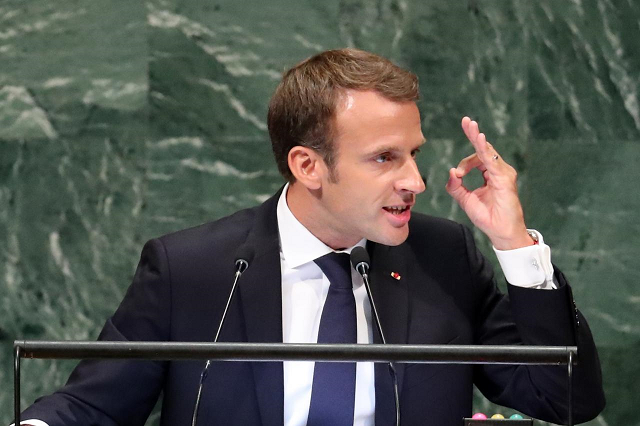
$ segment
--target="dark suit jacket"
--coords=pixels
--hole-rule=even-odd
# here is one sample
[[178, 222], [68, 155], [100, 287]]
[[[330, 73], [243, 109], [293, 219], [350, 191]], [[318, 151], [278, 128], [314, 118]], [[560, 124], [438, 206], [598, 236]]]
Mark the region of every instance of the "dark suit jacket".
[[[599, 361], [587, 323], [574, 306], [570, 290], [561, 272], [555, 274], [561, 288], [551, 291], [509, 287], [509, 297], [497, 290], [490, 265], [477, 250], [469, 230], [453, 222], [414, 213], [408, 240], [397, 248], [369, 243], [372, 291], [388, 343], [579, 345], [579, 364], [574, 371], [574, 421], [585, 421], [597, 415], [604, 406]], [[281, 278], [276, 208], [278, 193], [262, 205], [207, 224], [152, 240], [145, 245], [133, 282], [116, 313], [106, 322], [100, 340], [210, 341], [215, 332], [233, 281], [235, 251], [245, 241], [255, 248], [255, 256], [240, 281], [238, 293], [231, 306], [219, 341], [282, 342]], [[162, 392], [162, 426], [189, 425], [203, 362], [82, 361], [65, 387], [28, 408], [22, 418], [40, 418], [53, 426], [142, 425]], [[566, 416], [566, 367], [398, 364], [398, 371], [403, 425], [457, 426], [471, 412], [473, 382], [493, 402], [509, 406], [534, 417], [562, 424]], [[199, 419], [201, 425], [283, 425], [283, 372], [281, 363], [214, 362], [205, 386]], [[393, 389], [386, 364], [376, 364], [376, 425], [394, 425]], [[392, 279], [391, 272], [400, 273], [401, 280]]]

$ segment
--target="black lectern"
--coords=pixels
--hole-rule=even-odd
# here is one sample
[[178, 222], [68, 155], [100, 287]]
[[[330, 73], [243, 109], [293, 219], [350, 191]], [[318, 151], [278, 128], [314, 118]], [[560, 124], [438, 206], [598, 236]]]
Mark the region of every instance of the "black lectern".
[[577, 355], [577, 346], [501, 346], [479, 345], [434, 345], [324, 344], [225, 343], [185, 342], [122, 342], [100, 341], [50, 341], [16, 340], [14, 344], [14, 409], [16, 426], [20, 421], [20, 358], [67, 359], [134, 359], [157, 360], [200, 360], [209, 359], [219, 361], [308, 361], [434, 363], [461, 364], [512, 364], [567, 365], [568, 393], [568, 425], [573, 426], [572, 413], [572, 371]]

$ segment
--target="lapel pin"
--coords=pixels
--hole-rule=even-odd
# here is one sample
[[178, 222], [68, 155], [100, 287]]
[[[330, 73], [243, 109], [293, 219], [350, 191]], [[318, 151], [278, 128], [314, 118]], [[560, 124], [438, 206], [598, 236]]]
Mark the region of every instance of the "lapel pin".
[[400, 280], [401, 278], [400, 274], [399, 274], [396, 272], [391, 272], [391, 277], [397, 280]]

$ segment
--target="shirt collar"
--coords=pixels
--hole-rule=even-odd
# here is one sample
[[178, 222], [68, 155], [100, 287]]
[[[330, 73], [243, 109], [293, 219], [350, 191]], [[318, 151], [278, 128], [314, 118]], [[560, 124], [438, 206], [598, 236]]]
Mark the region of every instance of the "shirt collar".
[[[303, 265], [331, 252], [336, 251], [325, 244], [316, 237], [303, 225], [298, 220], [293, 214], [289, 208], [286, 201], [286, 196], [289, 185], [287, 182], [278, 200], [277, 209], [277, 216], [280, 240], [280, 248], [283, 258], [289, 267], [294, 268]], [[347, 249], [337, 251], [342, 252], [351, 253], [352, 249], [358, 246], [365, 247], [367, 240], [363, 238], [355, 245]]]

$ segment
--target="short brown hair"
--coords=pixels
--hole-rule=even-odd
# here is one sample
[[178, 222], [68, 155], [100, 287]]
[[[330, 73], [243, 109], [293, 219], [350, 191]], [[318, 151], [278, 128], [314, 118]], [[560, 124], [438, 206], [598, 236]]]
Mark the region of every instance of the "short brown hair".
[[335, 155], [333, 147], [333, 122], [339, 97], [348, 89], [359, 90], [374, 90], [385, 98], [397, 102], [415, 101], [419, 98], [418, 81], [416, 75], [394, 64], [387, 59], [365, 51], [351, 48], [325, 51], [307, 59], [285, 72], [282, 79], [270, 101], [268, 113], [268, 127], [273, 150], [279, 171], [290, 183], [295, 180], [288, 166], [288, 153], [294, 146], [304, 146], [314, 149], [320, 154], [330, 170], [334, 171]]

